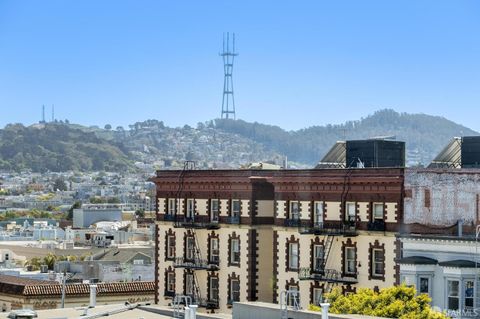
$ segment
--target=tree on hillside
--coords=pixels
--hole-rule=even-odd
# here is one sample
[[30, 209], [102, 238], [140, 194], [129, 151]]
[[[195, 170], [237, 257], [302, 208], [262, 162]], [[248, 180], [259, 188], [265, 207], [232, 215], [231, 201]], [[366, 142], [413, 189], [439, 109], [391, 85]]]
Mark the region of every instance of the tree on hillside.
[[68, 189], [67, 185], [64, 180], [65, 179], [60, 178], [56, 178], [53, 185], [53, 190], [56, 191], [67, 191]]

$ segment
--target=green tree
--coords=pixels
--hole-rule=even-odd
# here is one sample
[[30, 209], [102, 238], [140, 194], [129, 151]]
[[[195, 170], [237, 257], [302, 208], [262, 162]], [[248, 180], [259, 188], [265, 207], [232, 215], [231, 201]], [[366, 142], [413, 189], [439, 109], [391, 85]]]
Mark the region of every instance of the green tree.
[[68, 188], [65, 182], [62, 178], [56, 178], [53, 185], [53, 190], [56, 191], [67, 191], [68, 189]]
[[31, 270], [36, 271], [36, 270], [40, 270], [40, 267], [42, 263], [42, 261], [40, 257], [32, 257], [32, 258], [26, 261], [24, 265], [26, 267], [31, 267]]
[[68, 211], [67, 214], [66, 219], [68, 220], [72, 220], [73, 218], [73, 210], [81, 208], [82, 203], [79, 201], [75, 201], [74, 203]]
[[137, 209], [135, 212], [136, 219], [137, 218], [143, 218], [145, 217], [145, 213], [144, 209]]
[[[378, 292], [368, 288], [362, 288], [356, 293], [345, 295], [341, 293], [340, 289], [336, 288], [330, 293], [324, 295], [330, 303], [330, 312], [338, 314], [357, 314], [389, 318], [410, 319], [445, 319], [448, 317], [444, 314], [433, 310], [430, 305], [431, 299], [425, 294], [418, 295], [414, 287], [408, 287], [404, 284], [401, 285], [382, 289]], [[319, 311], [319, 307], [311, 305], [309, 309]]]

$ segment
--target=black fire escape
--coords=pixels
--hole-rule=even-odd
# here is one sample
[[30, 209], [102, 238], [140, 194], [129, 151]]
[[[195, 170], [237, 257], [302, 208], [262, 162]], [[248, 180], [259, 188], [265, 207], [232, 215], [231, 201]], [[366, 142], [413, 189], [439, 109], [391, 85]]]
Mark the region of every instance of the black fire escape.
[[[193, 280], [189, 283], [185, 283], [185, 295], [192, 297], [192, 303], [201, 307], [214, 308], [218, 308], [218, 303], [210, 301], [206, 298], [202, 297], [196, 271], [215, 271], [219, 270], [218, 261], [213, 262], [203, 258], [201, 252], [195, 229], [215, 229], [219, 228], [218, 223], [212, 223], [210, 220], [201, 218], [193, 213], [191, 217], [182, 216], [178, 216], [177, 212], [182, 195], [185, 176], [187, 171], [195, 167], [194, 162], [185, 162], [184, 167], [179, 176], [178, 187], [176, 197], [177, 202], [175, 206], [174, 227], [180, 227], [188, 229], [188, 233], [186, 239], [184, 256], [175, 258], [174, 263], [174, 268], [182, 268], [186, 270], [186, 276], [190, 275]], [[191, 288], [186, 286], [191, 284]]]

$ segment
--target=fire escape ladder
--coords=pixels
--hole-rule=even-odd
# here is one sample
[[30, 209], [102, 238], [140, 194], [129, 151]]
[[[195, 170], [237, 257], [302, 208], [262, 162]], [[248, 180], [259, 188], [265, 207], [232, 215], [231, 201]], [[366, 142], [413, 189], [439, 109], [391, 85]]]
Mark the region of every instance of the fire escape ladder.
[[334, 238], [335, 237], [327, 234], [325, 237], [324, 242], [324, 248], [323, 267], [324, 272], [326, 269], [328, 258], [333, 244]]

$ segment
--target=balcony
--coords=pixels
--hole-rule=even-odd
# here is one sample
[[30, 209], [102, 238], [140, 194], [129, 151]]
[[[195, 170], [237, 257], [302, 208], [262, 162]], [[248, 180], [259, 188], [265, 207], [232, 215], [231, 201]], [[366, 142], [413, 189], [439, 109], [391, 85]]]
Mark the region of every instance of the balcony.
[[166, 214], [163, 216], [163, 220], [166, 221], [175, 221], [175, 215], [170, 214]]
[[240, 216], [228, 216], [226, 220], [226, 223], [229, 224], [240, 224]]
[[299, 227], [301, 225], [302, 221], [300, 219], [296, 218], [291, 218], [293, 219], [285, 219], [284, 222], [284, 226], [287, 227]]
[[182, 268], [194, 270], [204, 270], [215, 271], [219, 269], [219, 266], [215, 264], [210, 263], [206, 260], [197, 258], [189, 259], [188, 259], [184, 257], [177, 257], [174, 261], [174, 267], [177, 268]]
[[183, 228], [206, 229], [216, 229], [220, 228], [218, 221], [212, 221], [209, 216], [205, 216], [203, 215], [201, 216], [196, 216], [191, 218], [187, 217], [183, 217], [178, 219], [180, 220], [175, 220], [175, 224], [174, 227], [179, 228]]
[[175, 291], [164, 291], [164, 296], [167, 297], [171, 297], [171, 298], [175, 297]]
[[356, 223], [347, 221], [342, 223], [338, 222], [339, 223], [317, 222], [305, 221], [301, 221], [298, 226], [300, 234], [328, 235], [357, 236]]
[[208, 299], [207, 298], [205, 307], [208, 309], [219, 309], [219, 304], [220, 304], [218, 299], [214, 300], [215, 299]]
[[386, 229], [386, 224], [384, 220], [376, 220], [372, 222], [369, 222], [367, 226], [368, 231], [385, 231]]
[[298, 279], [301, 280], [308, 280], [323, 281], [331, 283], [335, 283], [354, 284], [358, 282], [356, 278], [348, 277], [343, 277], [341, 272], [334, 269], [325, 269], [322, 271], [313, 271], [309, 266], [305, 268], [300, 268]]

